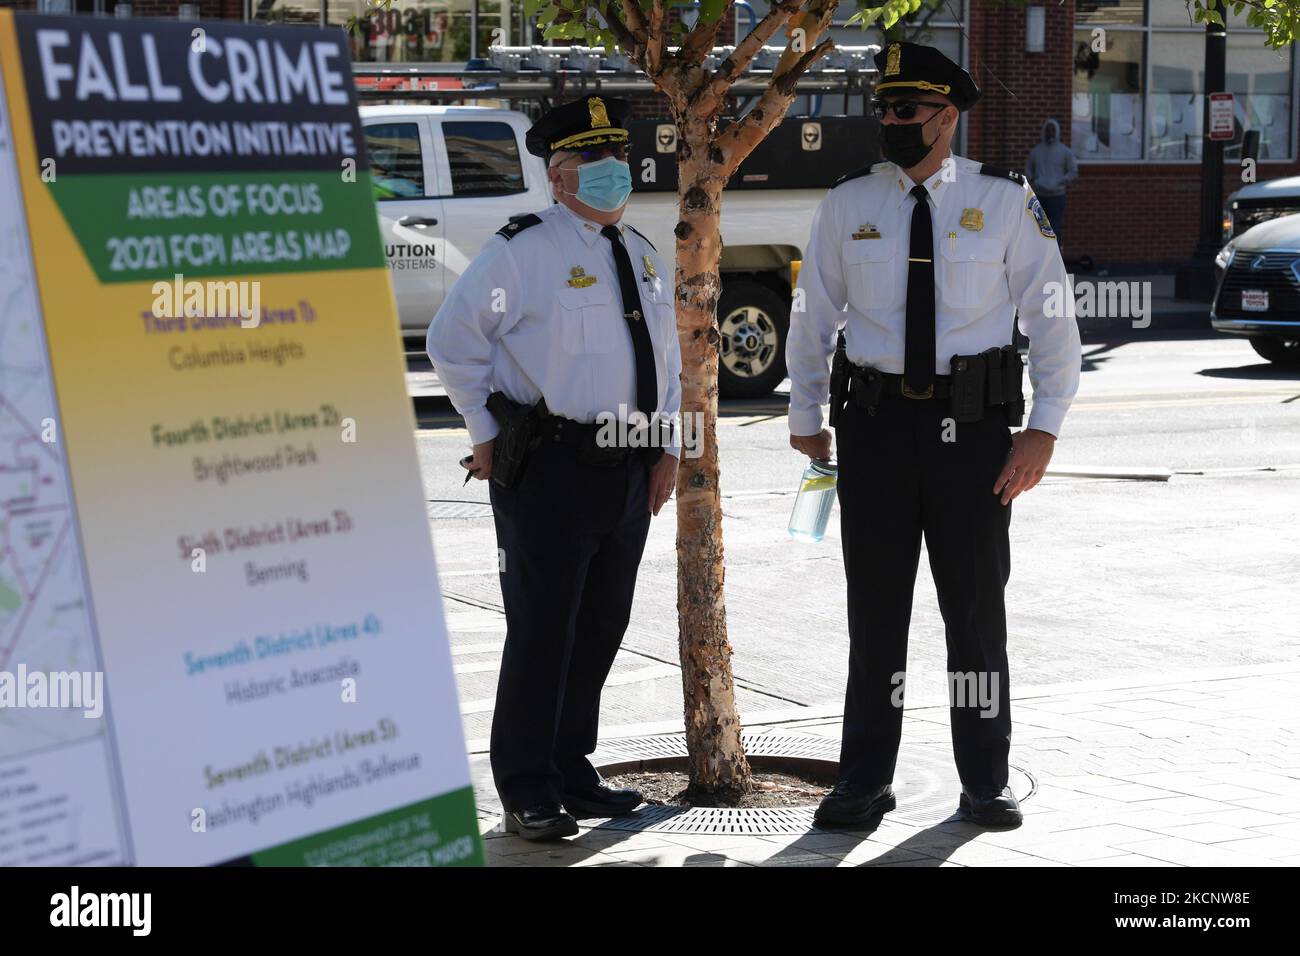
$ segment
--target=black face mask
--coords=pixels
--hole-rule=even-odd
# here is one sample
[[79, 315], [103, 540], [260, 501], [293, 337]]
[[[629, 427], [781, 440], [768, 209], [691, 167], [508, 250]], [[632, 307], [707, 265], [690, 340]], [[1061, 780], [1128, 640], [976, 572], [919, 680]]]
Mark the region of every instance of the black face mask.
[[943, 113], [939, 111], [931, 118], [919, 123], [881, 125], [881, 148], [884, 158], [904, 169], [912, 168], [924, 160], [934, 146], [934, 142], [925, 143], [922, 130], [933, 119]]

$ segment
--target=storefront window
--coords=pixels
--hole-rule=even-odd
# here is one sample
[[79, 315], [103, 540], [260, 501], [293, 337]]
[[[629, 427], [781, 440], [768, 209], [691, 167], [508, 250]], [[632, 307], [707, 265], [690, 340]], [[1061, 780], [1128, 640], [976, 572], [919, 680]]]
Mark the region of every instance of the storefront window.
[[1148, 157], [1152, 159], [1200, 159], [1205, 82], [1204, 75], [1204, 34], [1199, 33], [1155, 33], [1152, 37], [1151, 93], [1148, 99]]
[[254, 22], [266, 22], [305, 25], [319, 25], [321, 16], [321, 0], [259, 0], [252, 4], [251, 16]]
[[1099, 37], [1092, 28], [1075, 31], [1075, 44], [1072, 107], [1072, 147], [1078, 159], [1134, 159], [1142, 157], [1142, 32], [1107, 31]]
[[1264, 47], [1261, 34], [1232, 34], [1230, 28], [1227, 43], [1227, 91], [1234, 93], [1237, 128], [1234, 142], [1227, 147], [1228, 156], [1238, 156], [1244, 129], [1256, 129], [1262, 132], [1259, 159], [1284, 159], [1293, 155], [1295, 131], [1292, 120], [1292, 78], [1294, 47], [1281, 53]]
[[1144, 0], [1076, 0], [1075, 9], [1075, 18], [1077, 24], [1141, 25], [1144, 21]]
[[[1072, 147], [1079, 160], [1138, 160], [1200, 161], [1204, 139], [1206, 27], [1189, 22], [1184, 0], [1148, 0], [1148, 25], [1143, 23], [1141, 1], [1078, 0], [1076, 12]], [[1245, 29], [1244, 15], [1228, 14], [1226, 90], [1235, 94], [1236, 130], [1224, 153], [1230, 159], [1238, 157], [1245, 130], [1261, 131], [1260, 159], [1287, 159], [1294, 154], [1296, 133], [1293, 127], [1293, 50], [1277, 51], [1267, 48], [1263, 31]]]

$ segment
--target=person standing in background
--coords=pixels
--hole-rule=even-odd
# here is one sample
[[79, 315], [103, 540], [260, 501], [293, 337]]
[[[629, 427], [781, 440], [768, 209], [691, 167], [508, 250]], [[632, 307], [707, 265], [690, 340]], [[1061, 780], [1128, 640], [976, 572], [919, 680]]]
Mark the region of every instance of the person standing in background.
[[1060, 133], [1058, 121], [1050, 117], [1043, 122], [1040, 141], [1031, 151], [1026, 162], [1026, 176], [1045, 213], [1059, 241], [1061, 237], [1065, 210], [1065, 186], [1078, 177], [1078, 167], [1071, 149], [1060, 141]]

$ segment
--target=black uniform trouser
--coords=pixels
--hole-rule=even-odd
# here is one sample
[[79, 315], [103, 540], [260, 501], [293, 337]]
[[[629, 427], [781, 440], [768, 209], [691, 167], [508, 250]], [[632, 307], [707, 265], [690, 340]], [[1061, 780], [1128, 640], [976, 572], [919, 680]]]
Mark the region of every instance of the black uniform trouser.
[[610, 468], [579, 464], [573, 448], [545, 442], [533, 455], [519, 489], [510, 490], [489, 484], [501, 564], [500, 577], [507, 627], [491, 734], [491, 764], [498, 793], [506, 810], [522, 810], [539, 803], [559, 803], [564, 792], [600, 782], [587, 757], [596, 747], [601, 692], [629, 621], [636, 577], [649, 525], [646, 464], [638, 455]]
[[847, 582], [850, 655], [840, 766], [841, 779], [872, 786], [892, 782], [902, 728], [902, 684], [915, 579], [923, 533], [946, 634], [952, 740], [958, 774], [966, 787], [982, 790], [1006, 786], [1011, 729], [1004, 590], [1009, 574], [1009, 527], [1011, 511], [992, 490], [1012, 443], [1005, 411], [989, 408], [979, 423], [950, 425], [945, 442], [946, 399], [914, 400], [895, 395], [883, 397], [873, 416], [850, 400], [836, 427], [843, 552]]

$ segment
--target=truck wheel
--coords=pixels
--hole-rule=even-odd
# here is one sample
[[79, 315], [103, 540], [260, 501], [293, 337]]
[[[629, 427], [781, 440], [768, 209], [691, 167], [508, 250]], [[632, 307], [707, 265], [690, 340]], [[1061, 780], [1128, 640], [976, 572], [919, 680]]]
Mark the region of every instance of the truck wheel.
[[1300, 367], [1300, 338], [1287, 338], [1275, 336], [1255, 336], [1250, 338], [1251, 345], [1259, 355], [1270, 362], [1285, 367]]
[[769, 394], [786, 378], [785, 348], [789, 324], [789, 304], [787, 299], [761, 283], [748, 280], [725, 281], [717, 308], [718, 322], [721, 335], [719, 361], [719, 391], [722, 398], [759, 398]]

